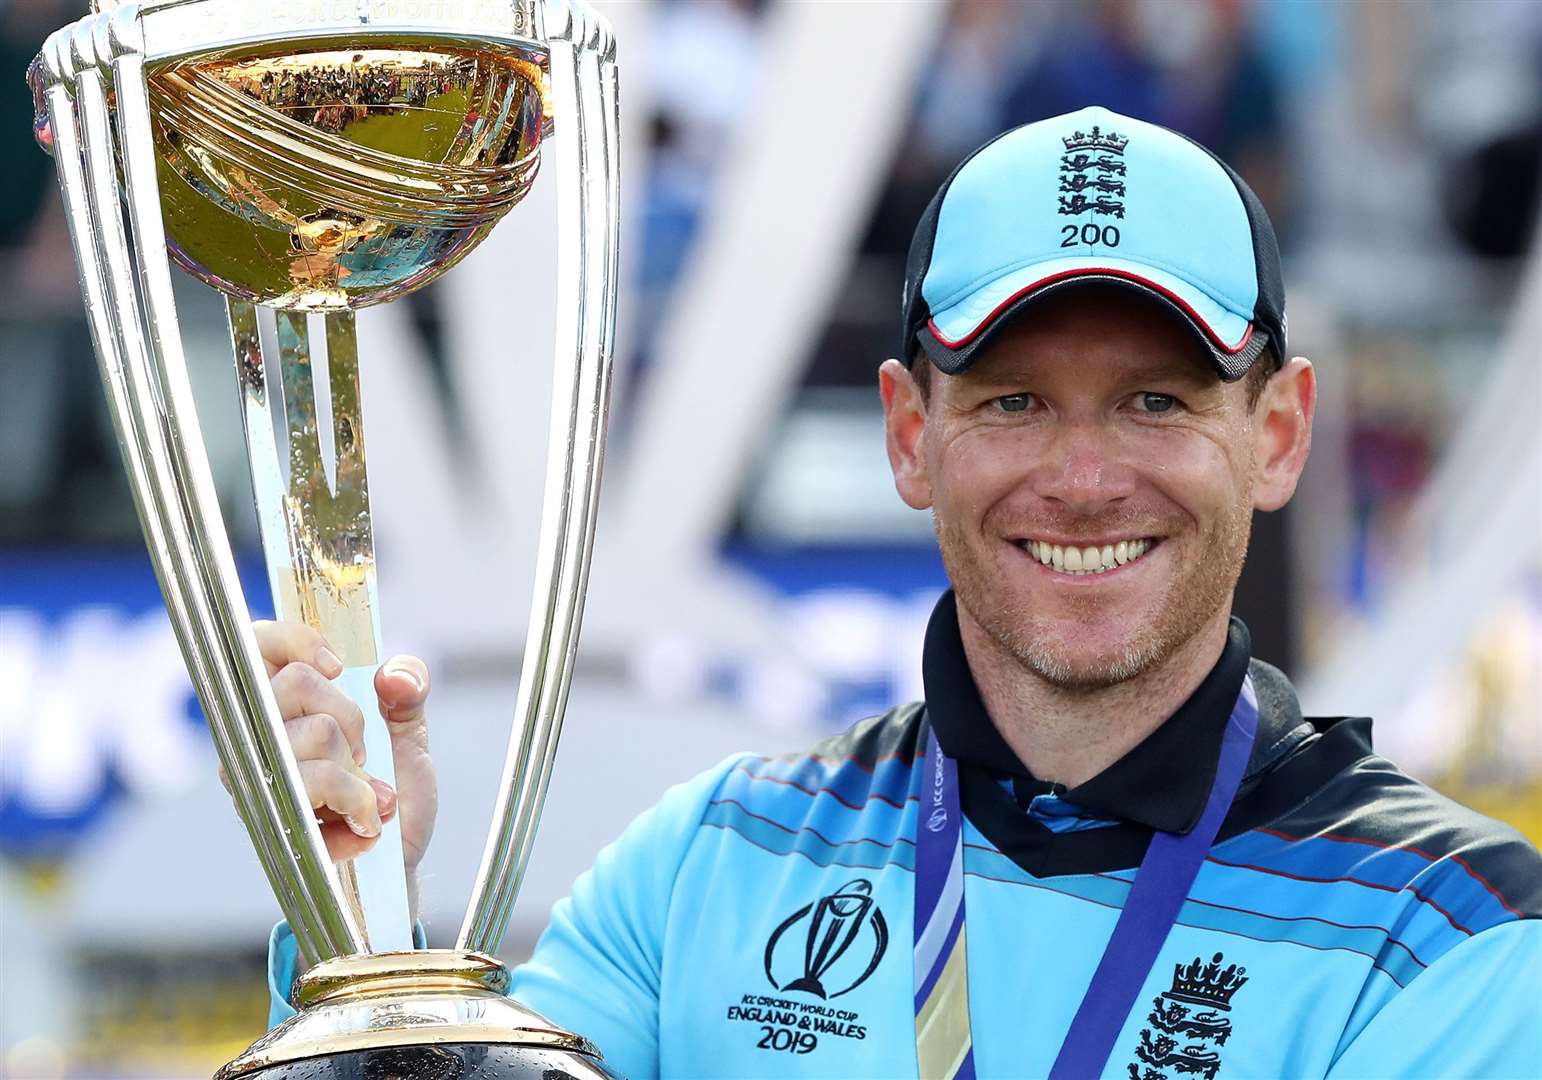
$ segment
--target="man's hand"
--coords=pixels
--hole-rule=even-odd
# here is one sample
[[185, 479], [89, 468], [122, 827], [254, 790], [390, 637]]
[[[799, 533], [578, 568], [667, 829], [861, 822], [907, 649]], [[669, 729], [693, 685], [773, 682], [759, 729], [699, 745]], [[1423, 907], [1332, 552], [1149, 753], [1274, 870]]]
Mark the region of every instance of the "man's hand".
[[[389, 725], [397, 790], [368, 774], [363, 737], [364, 716], [359, 708], [332, 681], [344, 667], [319, 633], [300, 623], [260, 621], [254, 627], [304, 785], [316, 813], [329, 854], [336, 862], [353, 859], [373, 846], [383, 823], [399, 811], [409, 890], [416, 908], [416, 871], [432, 834], [437, 808], [437, 781], [429, 753], [425, 706], [429, 690], [428, 667], [415, 656], [394, 656], [375, 673], [374, 684], [380, 712]], [[221, 781], [229, 786], [222, 768]]]

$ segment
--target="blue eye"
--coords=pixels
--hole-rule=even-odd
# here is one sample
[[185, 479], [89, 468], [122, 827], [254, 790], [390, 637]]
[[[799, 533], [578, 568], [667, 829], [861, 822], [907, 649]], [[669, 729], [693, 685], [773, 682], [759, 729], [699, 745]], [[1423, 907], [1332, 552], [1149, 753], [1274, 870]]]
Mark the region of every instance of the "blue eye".
[[1005, 412], [1020, 412], [1026, 410], [1032, 399], [1032, 395], [1027, 393], [1018, 393], [996, 398], [994, 402], [998, 408]]
[[1173, 396], [1154, 392], [1144, 392], [1136, 396], [1143, 406], [1142, 411], [1158, 414], [1170, 411], [1177, 405], [1177, 400]]

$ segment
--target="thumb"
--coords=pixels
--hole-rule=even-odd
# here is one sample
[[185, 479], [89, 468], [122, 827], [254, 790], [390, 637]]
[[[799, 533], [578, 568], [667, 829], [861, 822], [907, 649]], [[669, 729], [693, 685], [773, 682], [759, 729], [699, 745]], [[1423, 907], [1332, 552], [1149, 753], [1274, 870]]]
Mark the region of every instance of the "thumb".
[[425, 708], [430, 689], [429, 673], [426, 664], [419, 658], [408, 655], [398, 655], [388, 660], [376, 673], [374, 683], [383, 716], [389, 722], [394, 736], [399, 726], [418, 727], [425, 719]]

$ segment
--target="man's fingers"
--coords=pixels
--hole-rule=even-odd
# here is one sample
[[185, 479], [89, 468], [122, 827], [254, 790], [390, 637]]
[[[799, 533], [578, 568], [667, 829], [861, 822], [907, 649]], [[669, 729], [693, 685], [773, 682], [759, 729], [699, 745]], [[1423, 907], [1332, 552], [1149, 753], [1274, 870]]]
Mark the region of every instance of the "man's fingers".
[[385, 782], [371, 776], [368, 781], [375, 793], [377, 810], [382, 822], [389, 821], [395, 814], [398, 807], [398, 800], [396, 792]]
[[288, 720], [285, 725], [292, 749], [297, 761], [314, 760], [330, 760], [346, 769], [364, 764], [363, 744], [352, 744], [339, 722], [330, 714], [314, 713]]
[[421, 723], [425, 718], [425, 706], [430, 690], [430, 679], [427, 665], [419, 658], [408, 655], [399, 655], [390, 659], [377, 671], [374, 682], [383, 715], [392, 725]]
[[299, 761], [299, 768], [314, 809], [328, 809], [340, 816], [352, 831], [359, 836], [372, 838], [379, 835], [381, 828], [376, 791], [367, 778], [347, 770], [332, 760]]
[[335, 678], [343, 669], [342, 663], [327, 645], [325, 638], [317, 631], [304, 624], [291, 621], [258, 620], [253, 625], [259, 647], [271, 677], [287, 665], [296, 662], [311, 665], [328, 678]]
[[338, 687], [309, 664], [293, 663], [280, 670], [273, 678], [272, 683], [282, 718], [287, 721], [311, 714], [325, 714], [334, 718], [348, 741], [358, 764], [364, 763], [364, 718], [359, 706]]

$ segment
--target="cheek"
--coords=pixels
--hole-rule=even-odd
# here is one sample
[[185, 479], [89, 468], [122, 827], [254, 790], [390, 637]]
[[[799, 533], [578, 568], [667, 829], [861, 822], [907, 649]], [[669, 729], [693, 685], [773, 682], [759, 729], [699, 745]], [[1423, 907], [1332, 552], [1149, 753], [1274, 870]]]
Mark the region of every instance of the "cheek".
[[963, 434], [942, 444], [936, 460], [932, 464], [933, 498], [939, 514], [952, 521], [979, 520], [999, 501], [1026, 479], [1028, 458], [1026, 448], [1013, 445], [1014, 440], [995, 433], [976, 432]]
[[1248, 445], [1241, 439], [1219, 438], [1207, 433], [1160, 431], [1141, 441], [1136, 459], [1146, 463], [1144, 470], [1151, 483], [1170, 500], [1185, 510], [1202, 525], [1229, 514], [1238, 503], [1250, 498]]

